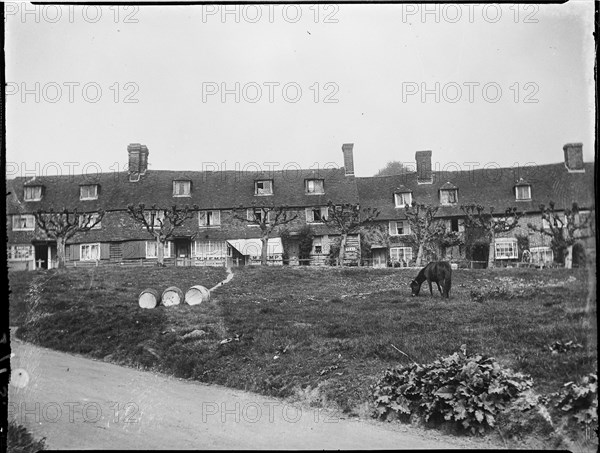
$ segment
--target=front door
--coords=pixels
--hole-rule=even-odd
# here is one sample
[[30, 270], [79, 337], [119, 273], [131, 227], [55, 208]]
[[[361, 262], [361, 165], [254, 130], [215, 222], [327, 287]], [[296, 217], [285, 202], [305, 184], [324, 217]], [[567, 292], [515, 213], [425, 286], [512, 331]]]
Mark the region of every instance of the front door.
[[44, 243], [45, 244], [40, 244], [34, 245], [35, 251], [35, 269], [48, 269], [48, 245]]
[[173, 242], [174, 248], [174, 252], [175, 258], [191, 258], [191, 241], [188, 239], [175, 239]]

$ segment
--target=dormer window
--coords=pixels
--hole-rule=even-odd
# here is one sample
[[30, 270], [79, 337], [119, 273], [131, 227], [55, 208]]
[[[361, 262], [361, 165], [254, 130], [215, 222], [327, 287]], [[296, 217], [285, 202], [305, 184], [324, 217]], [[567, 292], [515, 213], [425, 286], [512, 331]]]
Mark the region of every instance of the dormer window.
[[394, 194], [395, 207], [398, 208], [406, 208], [411, 206], [412, 202], [412, 193], [410, 192], [398, 192]]
[[313, 194], [324, 194], [324, 180], [320, 179], [307, 179], [309, 180], [305, 180], [305, 186], [306, 194], [312, 195]]
[[84, 185], [80, 186], [80, 200], [96, 200], [98, 197], [99, 187], [96, 183], [92, 185]]
[[255, 195], [262, 196], [269, 195], [273, 195], [273, 181], [271, 180], [257, 180], [259, 181], [255, 181]]
[[453, 183], [447, 182], [439, 189], [440, 203], [443, 205], [456, 205], [458, 202], [458, 189]]
[[173, 197], [187, 197], [191, 196], [191, 181], [187, 180], [177, 180], [173, 182]]
[[522, 179], [520, 179], [515, 186], [515, 196], [517, 201], [527, 200], [531, 200], [531, 185]]
[[42, 198], [42, 186], [29, 186], [24, 188], [24, 200], [27, 201], [40, 201]]

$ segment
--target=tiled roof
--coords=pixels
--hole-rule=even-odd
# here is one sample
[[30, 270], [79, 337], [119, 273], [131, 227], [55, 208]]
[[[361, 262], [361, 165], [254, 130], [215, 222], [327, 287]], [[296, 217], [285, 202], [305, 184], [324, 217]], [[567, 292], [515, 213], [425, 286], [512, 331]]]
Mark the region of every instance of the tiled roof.
[[[395, 208], [392, 195], [401, 184], [413, 190], [412, 199], [419, 203], [439, 205], [439, 190], [449, 182], [458, 188], [458, 203], [453, 206], [440, 206], [437, 216], [459, 216], [463, 214], [459, 205], [480, 204], [486, 207], [493, 206], [498, 213], [509, 207], [516, 206], [521, 212], [532, 212], [539, 211], [539, 205], [554, 201], [558, 210], [569, 206], [576, 201], [582, 209], [594, 206], [594, 163], [585, 163], [585, 172], [568, 172], [563, 162], [526, 168], [508, 168], [478, 169], [460, 172], [433, 172], [433, 184], [418, 184], [416, 172], [402, 175], [375, 177], [360, 177], [356, 179], [361, 207], [372, 207], [380, 210], [379, 220], [406, 218], [404, 208]], [[531, 201], [516, 201], [514, 187], [522, 176], [531, 184]]]

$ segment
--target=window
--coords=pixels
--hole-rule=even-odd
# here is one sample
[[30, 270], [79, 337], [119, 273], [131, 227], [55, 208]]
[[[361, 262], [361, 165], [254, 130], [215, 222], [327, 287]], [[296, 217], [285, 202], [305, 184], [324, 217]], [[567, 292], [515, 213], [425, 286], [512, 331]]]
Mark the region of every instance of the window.
[[[263, 209], [257, 208], [253, 209], [247, 209], [247, 218], [250, 222], [251, 221], [255, 220], [261, 223], [263, 222], [263, 216], [264, 214], [262, 210]], [[270, 211], [267, 212], [267, 217], [266, 222], [268, 223], [270, 220]], [[250, 225], [253, 226], [257, 226], [259, 225], [253, 224]]]
[[545, 230], [550, 230], [550, 223], [547, 219], [543, 218], [542, 219], [542, 229]]
[[440, 200], [441, 204], [446, 205], [448, 205], [457, 204], [458, 200], [458, 190], [456, 189], [444, 189], [440, 190]]
[[42, 186], [30, 186], [24, 188], [24, 200], [27, 201], [40, 201], [42, 197]]
[[319, 236], [313, 238], [313, 242], [314, 252], [316, 254], [321, 254], [323, 253], [322, 248], [322, 238]]
[[191, 181], [173, 181], [173, 196], [176, 197], [187, 197], [191, 196]]
[[83, 200], [94, 200], [98, 198], [98, 185], [83, 185], [81, 186], [80, 187], [80, 199]]
[[306, 193], [309, 194], [324, 194], [324, 180], [320, 179], [312, 179], [308, 180], [305, 180], [305, 185]]
[[553, 252], [550, 247], [530, 247], [531, 258], [531, 262], [536, 264], [545, 263], [551, 263], [554, 261]]
[[[154, 239], [154, 241], [146, 241], [146, 258], [158, 258], [157, 243]], [[167, 242], [164, 246], [164, 258], [171, 258], [171, 242]]]
[[228, 248], [228, 244], [224, 241], [194, 241], [194, 256], [201, 260], [222, 259], [231, 254]]
[[155, 211], [148, 211], [144, 212], [144, 216], [148, 224], [153, 225], [154, 229], [161, 229], [165, 218], [164, 211], [159, 211], [153, 210]]
[[499, 238], [495, 240], [495, 259], [517, 259], [518, 257], [517, 238]]
[[80, 261], [95, 261], [100, 260], [100, 246], [99, 242], [94, 244], [80, 244]]
[[389, 234], [394, 236], [401, 235], [406, 235], [410, 234], [410, 226], [408, 221], [390, 221], [389, 224]]
[[19, 261], [26, 261], [32, 259], [34, 255], [34, 247], [31, 245], [14, 245], [9, 247], [8, 248], [8, 260]]
[[314, 207], [310, 208], [306, 208], [305, 212], [306, 214], [306, 223], [317, 223], [321, 222], [325, 219], [327, 219], [328, 209], [327, 207]]
[[516, 200], [530, 200], [531, 198], [531, 186], [527, 185], [521, 185], [515, 187], [516, 196]]
[[403, 192], [399, 193], [395, 193], [394, 195], [395, 203], [395, 207], [400, 208], [410, 207], [412, 203], [412, 193], [410, 192]]
[[271, 180], [262, 180], [258, 181], [255, 181], [255, 195], [273, 195], [273, 184]]
[[[82, 214], [79, 218], [79, 225], [80, 227], [94, 224], [98, 218], [99, 214], [98, 213], [94, 213], [89, 215], [88, 219], [88, 215]], [[90, 229], [94, 230], [101, 229], [101, 221], [95, 225]]]
[[13, 219], [13, 231], [35, 231], [35, 217], [32, 215], [14, 215], [12, 219]]
[[400, 262], [407, 266], [412, 260], [412, 247], [390, 247], [390, 258], [392, 262]]
[[459, 223], [458, 219], [451, 219], [450, 222], [450, 230], [453, 232], [458, 232], [459, 230]]
[[199, 214], [199, 226], [204, 227], [216, 227], [221, 225], [220, 212], [219, 210], [213, 210], [215, 211], [209, 210], [211, 211], [199, 211], [198, 216]]

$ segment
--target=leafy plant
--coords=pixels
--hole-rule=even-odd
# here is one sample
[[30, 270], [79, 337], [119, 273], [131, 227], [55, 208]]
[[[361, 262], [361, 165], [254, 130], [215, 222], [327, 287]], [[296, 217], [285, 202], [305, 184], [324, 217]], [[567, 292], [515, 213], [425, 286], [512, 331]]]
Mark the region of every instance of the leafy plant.
[[598, 426], [598, 408], [597, 385], [597, 374], [591, 373], [582, 378], [580, 383], [571, 382], [565, 383], [559, 394], [559, 401], [554, 405], [566, 413], [571, 413], [579, 424], [583, 425], [586, 429], [593, 428], [597, 430]]
[[7, 436], [7, 451], [18, 453], [32, 453], [37, 452], [46, 448], [45, 441], [45, 437], [39, 440], [34, 439], [30, 432], [23, 426], [11, 421], [8, 425]]
[[453, 421], [474, 433], [483, 433], [486, 427], [494, 427], [496, 415], [504, 409], [523, 392], [532, 386], [533, 381], [526, 375], [502, 368], [494, 358], [478, 354], [467, 356], [465, 344], [460, 351], [427, 364], [422, 365], [415, 363], [404, 367], [386, 370], [384, 376], [372, 389], [372, 396], [376, 405], [375, 417], [385, 419], [394, 418], [405, 419], [413, 415], [428, 421]]

